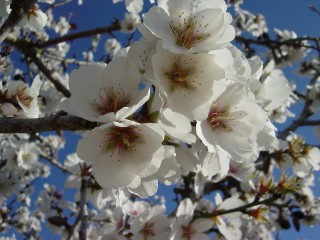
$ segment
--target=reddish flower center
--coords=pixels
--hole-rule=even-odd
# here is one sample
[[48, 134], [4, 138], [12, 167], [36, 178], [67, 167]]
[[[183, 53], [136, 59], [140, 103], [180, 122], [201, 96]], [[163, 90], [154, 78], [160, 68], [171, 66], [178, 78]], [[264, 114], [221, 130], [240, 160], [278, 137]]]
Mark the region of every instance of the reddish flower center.
[[166, 72], [165, 73], [166, 78], [170, 81], [170, 90], [173, 91], [178, 87], [184, 88], [187, 89], [193, 89], [194, 87], [191, 83], [190, 79], [193, 75], [195, 71], [194, 67], [182, 66], [181, 62], [182, 61], [178, 58], [174, 63], [170, 69]]
[[30, 107], [30, 105], [33, 99], [27, 92], [27, 87], [25, 86], [20, 86], [17, 88], [16, 95], [13, 97], [16, 97], [20, 103], [27, 107]]
[[139, 129], [133, 126], [125, 127], [121, 127], [113, 126], [115, 127], [111, 127], [110, 131], [105, 135], [106, 139], [103, 144], [103, 147], [105, 151], [115, 153], [113, 152], [118, 151], [119, 156], [123, 151], [130, 152], [135, 151], [135, 144], [142, 139], [143, 135], [139, 133], [138, 134]]
[[124, 95], [125, 94], [120, 92], [108, 94], [105, 88], [101, 88], [99, 92], [99, 99], [94, 99], [93, 103], [92, 105], [94, 110], [101, 115], [108, 114], [106, 113], [112, 112], [116, 112], [129, 104], [129, 102]]
[[220, 129], [224, 130], [224, 131], [228, 132], [232, 131], [232, 129], [228, 123], [230, 121], [234, 120], [234, 118], [230, 113], [227, 107], [223, 109], [218, 109], [217, 104], [213, 104], [213, 105], [211, 109], [207, 118], [208, 123], [209, 123], [213, 130]]
[[183, 233], [182, 238], [187, 240], [191, 240], [194, 233], [196, 233], [196, 230], [191, 227], [191, 225], [187, 225], [189, 226], [182, 226]]
[[154, 237], [155, 235], [153, 227], [154, 227], [154, 223], [147, 223], [143, 226], [145, 227], [141, 230], [140, 229], [140, 233], [144, 235], [145, 238], [150, 237]]
[[177, 25], [176, 25], [172, 22], [170, 23], [170, 27], [172, 31], [176, 38], [176, 45], [190, 49], [195, 46], [198, 42], [205, 40], [211, 34], [207, 34], [203, 33], [205, 29], [206, 28], [207, 28], [209, 24], [208, 23], [204, 25], [200, 24], [195, 20], [195, 16], [188, 16], [188, 18], [183, 17], [184, 13], [182, 12], [179, 16], [181, 24]]

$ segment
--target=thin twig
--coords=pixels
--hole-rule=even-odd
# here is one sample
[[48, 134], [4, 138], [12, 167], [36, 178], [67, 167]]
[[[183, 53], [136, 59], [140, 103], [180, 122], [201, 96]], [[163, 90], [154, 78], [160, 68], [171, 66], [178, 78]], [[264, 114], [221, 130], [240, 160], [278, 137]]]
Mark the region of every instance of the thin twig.
[[[254, 44], [263, 46], [268, 47], [272, 49], [276, 46], [287, 45], [295, 47], [302, 47], [310, 49], [314, 49], [320, 53], [320, 46], [319, 41], [320, 43], [320, 38], [316, 37], [303, 37], [292, 39], [280, 40], [260, 39], [254, 39], [237, 36], [235, 39], [236, 41], [249, 44]], [[315, 46], [310, 45], [306, 44], [303, 44], [302, 41], [310, 41], [314, 42]]]
[[320, 10], [311, 4], [309, 4], [309, 9], [314, 12], [320, 16]]
[[26, 56], [30, 57], [31, 61], [35, 63], [35, 64], [38, 68], [54, 85], [58, 91], [62, 93], [65, 97], [70, 97], [71, 95], [70, 91], [54, 76], [54, 72], [47, 68], [43, 62], [37, 57], [36, 52], [32, 49], [28, 49], [30, 50], [25, 50], [23, 51]]
[[53, 83], [57, 90], [67, 97], [70, 97], [71, 95], [70, 91], [55, 77], [54, 71], [50, 70], [42, 61], [37, 55], [37, 53], [38, 49], [36, 48], [34, 43], [19, 39], [20, 40], [13, 40], [7, 39], [6, 42], [14, 46], [15, 47], [24, 54], [26, 58], [28, 58], [38, 67], [39, 71], [43, 73], [48, 79], [50, 81]]
[[230, 209], [224, 210], [217, 210], [212, 212], [212, 213], [204, 215], [201, 215], [200, 218], [210, 218], [227, 214], [238, 212], [244, 212], [249, 208], [260, 205], [269, 205], [275, 201], [280, 197], [278, 196], [273, 196], [264, 200], [259, 201], [255, 199], [254, 201], [248, 204], [238, 207]]
[[121, 29], [120, 23], [117, 21], [115, 22], [109, 26], [83, 31], [77, 33], [65, 35], [64, 36], [51, 39], [44, 42], [40, 42], [35, 44], [35, 47], [39, 48], [43, 48], [60, 43], [62, 42], [75, 40], [76, 39], [90, 37], [98, 34], [109, 33], [116, 31]]

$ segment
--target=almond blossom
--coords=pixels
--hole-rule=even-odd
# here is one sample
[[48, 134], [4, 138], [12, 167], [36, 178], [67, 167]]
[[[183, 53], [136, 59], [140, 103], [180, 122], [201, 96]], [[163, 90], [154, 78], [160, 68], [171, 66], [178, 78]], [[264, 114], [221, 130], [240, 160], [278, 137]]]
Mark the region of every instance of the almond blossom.
[[78, 70], [72, 72], [70, 78], [70, 85], [71, 97], [65, 100], [61, 103], [62, 109], [69, 113], [91, 121], [106, 123], [116, 120], [121, 120], [132, 114], [148, 100], [149, 96], [149, 90], [148, 86], [141, 90], [139, 88], [140, 78], [140, 74], [132, 61], [128, 58], [122, 57], [117, 57], [106, 66], [99, 64], [90, 64], [84, 65]]
[[161, 40], [162, 47], [176, 53], [185, 53], [183, 52], [193, 53], [212, 50], [224, 47], [228, 43], [235, 37], [235, 29], [231, 26], [232, 18], [230, 14], [226, 12], [227, 6], [223, 0], [209, 1], [211, 0], [200, 1], [170, 0], [164, 0], [159, 2], [158, 5], [151, 8], [148, 13], [144, 14], [143, 19], [143, 24], [156, 36]]
[[180, 113], [188, 117], [190, 121], [195, 120], [201, 120], [205, 118], [210, 107], [210, 103], [209, 100], [214, 93], [218, 95], [225, 89], [225, 75], [223, 70], [218, 63], [218, 59], [220, 58], [224, 59], [229, 57], [228, 52], [223, 50], [214, 52], [211, 54], [206, 53], [192, 54], [175, 54], [163, 49], [159, 48], [152, 58], [153, 76], [148, 76], [148, 79], [156, 86], [170, 109], [175, 112]]
[[266, 116], [264, 112], [255, 101], [253, 94], [247, 91], [243, 86], [234, 84], [230, 86], [211, 104], [211, 108], [206, 119], [197, 123], [197, 134], [210, 151], [215, 152], [216, 147], [217, 145], [231, 155], [233, 161], [243, 161], [252, 159], [257, 150], [256, 147], [257, 134], [262, 130], [266, 123]]
[[22, 118], [24, 117], [31, 118], [35, 118], [39, 116], [40, 112], [38, 101], [38, 97], [40, 89], [42, 83], [39, 74], [34, 80], [30, 88], [25, 82], [21, 81], [8, 81], [4, 86], [2, 81], [0, 84], [0, 114], [9, 117], [18, 117]]
[[151, 210], [147, 210], [142, 214], [135, 218], [131, 225], [131, 229], [130, 230], [133, 235], [132, 240], [167, 240], [169, 236], [171, 231], [170, 226], [170, 222], [164, 215], [165, 207], [161, 206], [154, 206]]
[[[33, 4], [26, 14], [22, 19], [19, 24], [19, 25], [23, 27], [27, 27], [32, 30], [36, 31], [40, 31], [46, 26], [48, 18], [46, 14], [40, 9], [38, 4]], [[11, 11], [10, 5], [12, 1], [10, 0], [1, 0], [0, 3], [0, 16], [2, 16], [7, 17]]]
[[193, 221], [193, 216], [195, 207], [189, 198], [187, 198], [181, 201], [176, 214], [177, 219], [173, 222], [172, 227], [172, 232], [170, 236], [170, 240], [208, 240], [210, 239], [208, 235], [203, 232], [208, 230], [212, 227], [214, 222], [210, 219], [202, 219], [200, 218]]
[[156, 172], [159, 168], [164, 155], [164, 149], [161, 143], [164, 138], [164, 133], [156, 124], [140, 124], [129, 121], [125, 121], [121, 123], [115, 122], [106, 124], [94, 129], [87, 134], [79, 142], [77, 149], [77, 153], [79, 157], [92, 165], [94, 175], [98, 183], [105, 188], [131, 187], [133, 188], [138, 187], [141, 183], [141, 178], [151, 175]]

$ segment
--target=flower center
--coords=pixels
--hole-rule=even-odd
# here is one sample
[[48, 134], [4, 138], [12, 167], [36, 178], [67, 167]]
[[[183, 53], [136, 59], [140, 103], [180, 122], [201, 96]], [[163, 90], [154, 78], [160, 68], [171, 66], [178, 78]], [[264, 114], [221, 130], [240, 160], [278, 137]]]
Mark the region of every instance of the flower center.
[[187, 240], [191, 240], [192, 239], [192, 235], [197, 232], [190, 226], [192, 225], [187, 225], [189, 226], [181, 226], [182, 228], [183, 233], [182, 238]]
[[141, 232], [140, 233], [144, 235], [145, 238], [150, 237], [154, 237], [155, 235], [153, 228], [154, 227], [154, 223], [146, 223], [143, 229], [139, 231]]
[[130, 101], [125, 97], [123, 91], [122, 93], [120, 92], [108, 94], [105, 88], [101, 88], [99, 91], [99, 99], [94, 99], [92, 105], [93, 109], [98, 113], [102, 115], [112, 112], [116, 112], [122, 108], [128, 105]]
[[27, 92], [27, 87], [25, 86], [19, 86], [17, 89], [15, 97], [17, 98], [20, 103], [27, 107], [30, 107], [30, 105], [33, 99]]
[[131, 152], [135, 151], [135, 144], [142, 139], [143, 135], [139, 133], [138, 134], [139, 129], [133, 126], [125, 127], [121, 127], [113, 126], [115, 127], [111, 127], [110, 131], [107, 133], [105, 137], [106, 139], [101, 147], [107, 152], [108, 152], [112, 151], [112, 156], [116, 150], [117, 151], [120, 156], [123, 151], [127, 152]]
[[30, 20], [31, 16], [37, 17], [38, 16], [37, 13], [38, 9], [39, 11], [39, 6], [38, 4], [34, 4], [28, 11], [26, 15], [27, 15], [28, 20]]
[[215, 102], [211, 108], [211, 109], [207, 118], [207, 120], [210, 125], [211, 126], [213, 131], [217, 129], [221, 129], [227, 132], [231, 132], [233, 130], [228, 123], [228, 121], [230, 121], [234, 120], [234, 117], [231, 115], [230, 114], [228, 107], [226, 107], [223, 109], [219, 110], [216, 103]]
[[[205, 29], [209, 25], [208, 23], [204, 25], [200, 24], [198, 26], [198, 22], [195, 19], [196, 16], [190, 16], [187, 18], [183, 18], [183, 19], [179, 25], [175, 25], [171, 20], [170, 27], [171, 29], [176, 38], [176, 45], [190, 49], [195, 46], [195, 44], [206, 39], [211, 34], [207, 34], [203, 33]], [[183, 12], [179, 15], [180, 21], [184, 14], [184, 13]]]
[[195, 67], [182, 66], [180, 57], [173, 64], [169, 71], [165, 72], [165, 74], [166, 78], [170, 81], [169, 85], [171, 93], [172, 92], [176, 89], [177, 86], [182, 88], [189, 89], [194, 89], [194, 86], [191, 84], [190, 79], [193, 75], [195, 71]]
[[300, 162], [300, 158], [305, 157], [306, 157], [311, 149], [311, 147], [306, 145], [304, 139], [300, 138], [301, 137], [297, 137], [293, 139], [294, 140], [290, 142], [289, 147], [289, 153], [292, 157], [295, 163], [299, 163]]

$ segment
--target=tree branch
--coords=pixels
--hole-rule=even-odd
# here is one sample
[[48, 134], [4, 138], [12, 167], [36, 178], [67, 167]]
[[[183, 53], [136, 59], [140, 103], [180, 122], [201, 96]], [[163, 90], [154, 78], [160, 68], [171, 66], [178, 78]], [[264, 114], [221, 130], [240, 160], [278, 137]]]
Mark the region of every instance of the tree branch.
[[7, 18], [0, 28], [0, 44], [8, 35], [22, 19], [26, 14], [31, 7], [35, 4], [36, 0], [13, 0], [10, 6], [12, 10]]
[[33, 49], [29, 49], [27, 50], [22, 50], [25, 55], [30, 57], [31, 61], [35, 63], [35, 64], [38, 68], [54, 85], [58, 91], [62, 93], [65, 97], [70, 97], [71, 95], [70, 91], [57, 79], [55, 77], [53, 73], [55, 73], [54, 72], [47, 68], [41, 60], [37, 57], [36, 53]]
[[72, 131], [83, 130], [87, 130], [92, 129], [98, 125], [94, 122], [90, 122], [78, 117], [72, 116], [53, 115], [45, 118], [27, 119], [5, 118], [0, 118], [0, 133], [29, 133], [50, 131], [67, 130]]
[[[316, 37], [304, 37], [292, 39], [283, 40], [279, 40], [263, 39], [264, 40], [258, 39], [254, 39], [237, 36], [235, 39], [236, 41], [249, 44], [254, 44], [262, 46], [268, 47], [271, 49], [275, 48], [273, 47], [278, 47], [282, 45], [287, 45], [295, 47], [302, 47], [310, 49], [314, 49], [320, 53], [320, 38]], [[314, 42], [315, 46], [310, 45], [306, 44], [303, 44], [302, 41], [310, 41]]]
[[79, 32], [77, 33], [65, 35], [61, 37], [51, 39], [44, 42], [35, 43], [35, 47], [40, 48], [44, 48], [53, 45], [63, 42], [67, 41], [71, 41], [75, 39], [89, 37], [99, 34], [108, 33], [122, 29], [118, 20], [111, 25], [110, 26], [93, 29]]
[[19, 39], [17, 40], [11, 40], [7, 39], [6, 42], [14, 46], [15, 47], [24, 54], [26, 58], [29, 58], [48, 79], [48, 80], [52, 82], [58, 91], [59, 91], [66, 97], [70, 97], [71, 95], [70, 91], [55, 77], [54, 72], [48, 68], [47, 67], [37, 55], [37, 51], [40, 49], [35, 48], [35, 44], [34, 43]]
[[249, 208], [260, 205], [269, 205], [275, 201], [280, 197], [276, 195], [277, 196], [273, 196], [264, 200], [258, 201], [260, 200], [256, 199], [252, 202], [248, 204], [238, 207], [230, 209], [224, 210], [217, 210], [212, 212], [212, 213], [204, 215], [202, 215], [199, 217], [196, 218], [210, 218], [222, 215], [238, 212], [244, 212]]
[[80, 208], [79, 217], [81, 222], [80, 225], [79, 236], [79, 240], [86, 240], [87, 232], [87, 226], [88, 216], [86, 212], [86, 190], [87, 186], [85, 178], [82, 176], [80, 191], [80, 200], [79, 204]]
[[307, 121], [303, 121], [303, 125], [308, 126], [320, 126], [320, 120], [305, 120]]

